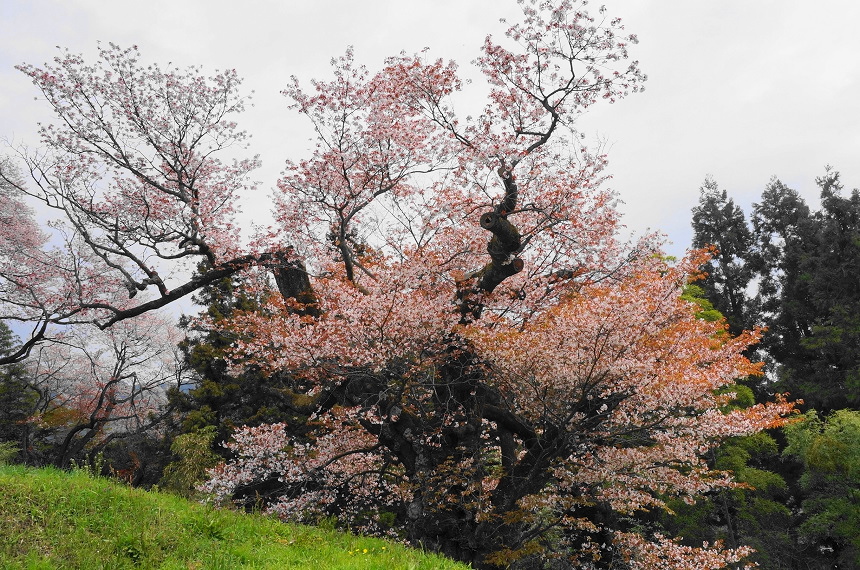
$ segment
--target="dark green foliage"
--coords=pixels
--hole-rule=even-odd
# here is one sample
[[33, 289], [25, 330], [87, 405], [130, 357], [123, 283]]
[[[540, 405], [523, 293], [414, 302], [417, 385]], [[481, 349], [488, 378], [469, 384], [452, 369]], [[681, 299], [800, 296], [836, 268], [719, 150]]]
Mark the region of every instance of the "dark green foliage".
[[[105, 469], [102, 474], [113, 476], [133, 486], [139, 486], [147, 488], [159, 483], [164, 469], [170, 458], [169, 447], [171, 430], [175, 427], [167, 421], [161, 424], [161, 429], [146, 430], [109, 443], [97, 453], [104, 459]], [[88, 461], [93, 462], [93, 453], [89, 452]]]
[[829, 169], [823, 177], [816, 180], [821, 190], [821, 210], [811, 213], [797, 193], [776, 181], [771, 183], [756, 208], [754, 220], [759, 243], [762, 283], [759, 291], [769, 332], [763, 345], [777, 364], [778, 388], [804, 400], [807, 406], [822, 411], [860, 405], [860, 268], [860, 194], [855, 189], [849, 198], [842, 197], [838, 173]]
[[[707, 276], [696, 284], [700, 291], [697, 302], [703, 307], [700, 317], [710, 321], [725, 317], [731, 335], [737, 335], [759, 324], [759, 305], [756, 298], [749, 298], [750, 284], [756, 276], [757, 258], [755, 248], [755, 238], [748, 225], [743, 210], [730, 198], [725, 190], [720, 190], [716, 181], [708, 175], [700, 189], [699, 204], [692, 210], [693, 248], [714, 248], [713, 257], [703, 268]], [[762, 377], [742, 379], [753, 388], [759, 401], [770, 399]], [[756, 346], [747, 350], [747, 356], [753, 360], [760, 360]], [[710, 310], [702, 305], [703, 300], [711, 305]]]
[[[31, 429], [26, 420], [33, 412], [38, 401], [38, 393], [32, 389], [27, 381], [27, 371], [21, 363], [0, 366], [0, 442], [8, 442], [7, 450], [11, 450], [13, 446], [18, 450], [14, 455], [10, 452], [6, 454], [8, 460], [22, 460], [26, 455], [26, 451], [29, 446], [29, 437]], [[5, 356], [12, 353], [17, 344], [15, 337], [9, 328], [4, 322], [0, 321], [0, 356]]]
[[754, 204], [752, 220], [756, 242], [756, 251], [750, 262], [755, 263], [755, 271], [760, 280], [757, 298], [765, 320], [771, 319], [783, 309], [782, 297], [786, 294], [791, 294], [792, 287], [796, 284], [802, 249], [811, 242], [812, 226], [810, 210], [798, 192], [786, 186], [778, 179], [772, 178], [763, 192], [761, 202]]
[[[821, 192], [821, 207], [812, 211], [797, 191], [773, 177], [752, 210], [751, 228], [746, 226], [742, 213], [711, 179], [705, 181], [699, 206], [692, 212], [697, 246], [712, 243], [734, 253], [730, 261], [717, 254], [699, 291], [690, 291], [691, 299], [700, 304], [705, 319], [709, 307], [696, 298], [699, 294], [740, 323], [767, 327], [759, 352], [768, 363], [767, 382], [756, 387], [758, 398], [772, 392], [789, 392], [791, 399], [803, 399], [805, 409], [815, 408], [797, 422], [773, 434], [733, 440], [716, 449], [711, 459], [717, 467], [733, 471], [738, 479], [752, 487], [725, 491], [698, 505], [679, 505], [669, 524], [690, 542], [723, 539], [729, 544], [747, 544], [757, 549], [754, 559], [764, 568], [860, 568], [860, 412], [848, 408], [860, 408], [860, 191], [854, 190], [846, 196], [838, 173], [828, 167], [824, 175], [816, 180]], [[737, 274], [747, 296], [744, 317], [738, 320], [727, 277]]]
[[14, 442], [8, 441], [0, 441], [0, 466], [7, 465], [18, 456], [20, 449]]
[[747, 225], [743, 211], [727, 195], [727, 191], [719, 189], [715, 180], [708, 176], [700, 190], [699, 205], [693, 209], [692, 227], [694, 231], [693, 246], [697, 248], [712, 246], [717, 250], [713, 258], [703, 269], [709, 274], [701, 283], [706, 298], [712, 302], [715, 309], [725, 316], [732, 334], [736, 335], [755, 324], [746, 292], [747, 287], [753, 275], [749, 262], [753, 243], [753, 237]]
[[[288, 376], [266, 376], [256, 369], [247, 367], [240, 375], [231, 374], [229, 363], [229, 350], [236, 338], [223, 324], [239, 312], [261, 310], [263, 299], [247, 293], [247, 277], [233, 276], [214, 283], [202, 289], [195, 298], [196, 303], [206, 308], [200, 316], [213, 323], [216, 327], [198, 327], [194, 319], [183, 317], [180, 324], [187, 330], [188, 336], [180, 345], [187, 365], [195, 374], [195, 384], [187, 390], [175, 390], [170, 395], [171, 402], [175, 404], [181, 416], [181, 427], [176, 435], [209, 433], [209, 428], [214, 428], [216, 437], [209, 439], [210, 450], [223, 453], [220, 444], [229, 438], [234, 429], [241, 426], [283, 422], [301, 426], [306, 419], [296, 411], [293, 380]], [[174, 467], [183, 459], [174, 451]]]
[[816, 180], [821, 192], [821, 210], [812, 211], [797, 191], [774, 178], [767, 184], [758, 203], [754, 204], [750, 229], [742, 212], [712, 178], [707, 178], [701, 189], [699, 205], [693, 210], [694, 247], [713, 245], [719, 250], [705, 269], [709, 276], [699, 284], [715, 309], [725, 315], [733, 334], [757, 325], [768, 328], [761, 345], [762, 355], [769, 363], [771, 385], [756, 387], [759, 399], [775, 391], [788, 392], [793, 399], [803, 399], [807, 407], [825, 411], [847, 406], [860, 407], [860, 193], [856, 189], [846, 198], [837, 172], [827, 167], [825, 175]]

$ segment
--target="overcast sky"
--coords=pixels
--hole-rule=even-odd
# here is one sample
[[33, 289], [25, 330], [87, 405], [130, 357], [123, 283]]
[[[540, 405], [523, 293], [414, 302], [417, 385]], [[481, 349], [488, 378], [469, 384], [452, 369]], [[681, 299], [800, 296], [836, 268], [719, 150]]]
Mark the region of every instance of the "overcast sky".
[[[628, 30], [641, 38], [631, 53], [649, 76], [645, 91], [613, 105], [599, 105], [578, 123], [590, 140], [608, 143], [612, 184], [623, 201], [624, 222], [636, 232], [658, 228], [670, 237], [669, 252], [681, 253], [691, 242], [690, 213], [707, 173], [747, 209], [774, 174], [815, 205], [818, 193], [814, 181], [828, 163], [839, 169], [848, 188], [860, 187], [860, 3], [852, 0], [804, 2], [785, 0], [605, 0], [610, 15], [621, 16]], [[487, 32], [501, 37], [505, 28], [497, 20], [520, 13], [515, 0], [267, 0], [205, 0], [0, 0], [0, 137], [36, 146], [35, 123], [50, 120], [46, 103], [32, 100], [37, 91], [23, 74], [11, 68], [21, 62], [41, 64], [57, 55], [56, 45], [92, 57], [98, 41], [139, 46], [144, 62], [203, 65], [206, 70], [235, 68], [254, 94], [254, 106], [239, 121], [253, 136], [252, 151], [261, 155], [265, 167], [257, 174], [263, 191], [255, 203], [262, 206], [287, 158], [301, 158], [309, 147], [310, 129], [279, 94], [292, 74], [304, 79], [329, 76], [329, 60], [353, 44], [358, 60], [374, 70], [387, 55], [430, 47], [430, 56], [457, 60], [465, 76], [473, 75], [470, 66]]]

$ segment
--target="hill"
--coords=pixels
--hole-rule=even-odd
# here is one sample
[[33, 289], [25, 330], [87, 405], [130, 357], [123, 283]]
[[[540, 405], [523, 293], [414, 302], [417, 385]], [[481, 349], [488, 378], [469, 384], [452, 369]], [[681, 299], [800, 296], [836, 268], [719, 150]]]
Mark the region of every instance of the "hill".
[[168, 494], [129, 488], [107, 479], [94, 477], [80, 471], [70, 473], [52, 469], [32, 469], [14, 466], [0, 466], [0, 568], [7, 569], [173, 569], [178, 570], [233, 569], [463, 569], [467, 567], [446, 559], [380, 540], [316, 528], [285, 524], [273, 518], [208, 507]]

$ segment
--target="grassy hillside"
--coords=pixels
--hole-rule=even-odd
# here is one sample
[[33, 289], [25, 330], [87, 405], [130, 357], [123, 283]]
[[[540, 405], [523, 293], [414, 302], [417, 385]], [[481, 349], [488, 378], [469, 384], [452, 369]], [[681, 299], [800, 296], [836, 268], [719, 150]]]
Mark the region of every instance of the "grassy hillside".
[[208, 508], [167, 494], [131, 489], [102, 478], [93, 478], [82, 472], [68, 473], [50, 469], [40, 470], [0, 466], [0, 569], [117, 569], [126, 568], [194, 570], [255, 568], [266, 569], [462, 569], [466, 567], [448, 560], [375, 539], [355, 537], [347, 534], [281, 523], [271, 518]]

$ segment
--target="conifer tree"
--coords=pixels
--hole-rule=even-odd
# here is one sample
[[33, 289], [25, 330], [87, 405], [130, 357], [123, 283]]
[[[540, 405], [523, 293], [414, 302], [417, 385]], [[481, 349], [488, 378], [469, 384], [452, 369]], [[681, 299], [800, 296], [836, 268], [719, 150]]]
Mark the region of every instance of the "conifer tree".
[[708, 274], [699, 284], [704, 288], [706, 296], [727, 319], [731, 334], [736, 335], [755, 326], [755, 317], [751, 303], [747, 296], [747, 288], [753, 276], [750, 264], [753, 242], [753, 236], [747, 224], [743, 210], [728, 196], [726, 190], [720, 190], [715, 180], [708, 175], [700, 189], [699, 203], [693, 210], [692, 224], [694, 232], [693, 248], [715, 247], [714, 256], [703, 268]]
[[[34, 410], [38, 395], [27, 383], [27, 369], [21, 363], [14, 363], [0, 366], [0, 442], [8, 442], [19, 450], [17, 455], [18, 459], [25, 460], [30, 443], [30, 433], [31, 429], [26, 420]], [[17, 350], [18, 342], [11, 330], [4, 322], [0, 320], [0, 356], [5, 356], [13, 353]]]
[[775, 179], [769, 184], [755, 208], [753, 220], [758, 248], [757, 265], [762, 322], [768, 329], [762, 344], [774, 361], [778, 382], [776, 387], [804, 400], [807, 407], [827, 411], [860, 404], [860, 280], [860, 196], [856, 189], [847, 197], [843, 196], [838, 172], [828, 168], [824, 176], [816, 179], [821, 191], [821, 210], [812, 212], [798, 193]]

